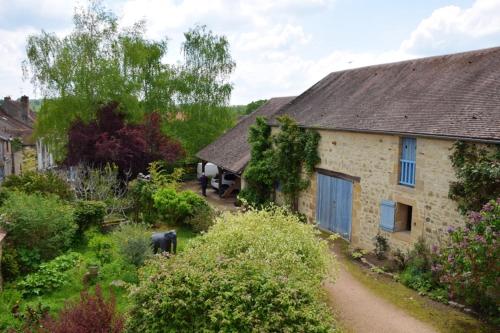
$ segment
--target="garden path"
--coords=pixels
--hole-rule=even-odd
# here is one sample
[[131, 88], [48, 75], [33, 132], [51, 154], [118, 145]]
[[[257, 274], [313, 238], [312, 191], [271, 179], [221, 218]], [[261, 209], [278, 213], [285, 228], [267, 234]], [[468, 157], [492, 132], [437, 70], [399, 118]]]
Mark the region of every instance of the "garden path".
[[332, 305], [339, 321], [349, 332], [362, 333], [433, 333], [437, 332], [433, 327], [413, 317], [389, 302], [375, 294], [356, 279], [353, 275], [349, 273], [344, 264], [339, 259], [339, 269], [335, 284], [329, 283], [325, 286], [331, 300]]

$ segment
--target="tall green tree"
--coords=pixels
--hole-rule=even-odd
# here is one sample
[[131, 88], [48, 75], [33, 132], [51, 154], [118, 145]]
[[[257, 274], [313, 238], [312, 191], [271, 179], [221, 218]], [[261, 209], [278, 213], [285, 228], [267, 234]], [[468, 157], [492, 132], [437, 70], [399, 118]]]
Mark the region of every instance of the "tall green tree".
[[139, 22], [125, 29], [119, 29], [116, 16], [105, 8], [100, 0], [90, 0], [88, 6], [77, 8], [74, 15], [74, 30], [68, 35], [61, 38], [52, 33], [44, 32], [29, 36], [27, 44], [27, 58], [23, 66], [25, 74], [42, 93], [44, 100], [38, 115], [36, 135], [50, 145], [57, 159], [64, 159], [68, 130], [71, 124], [78, 119], [87, 122], [94, 119], [100, 106], [112, 102], [117, 102], [127, 121], [140, 121], [145, 113], [159, 112], [165, 124], [164, 130], [181, 141], [189, 153], [193, 154], [200, 148], [210, 142], [233, 124], [234, 117], [227, 108], [233, 86], [227, 81], [235, 66], [229, 52], [229, 44], [226, 38], [215, 35], [204, 26], [196, 27], [185, 34], [186, 40], [183, 45], [184, 62], [180, 65], [171, 65], [164, 62], [167, 49], [167, 39], [156, 41], [145, 38], [145, 22]]
[[233, 87], [229, 80], [230, 76], [234, 70], [235, 64], [230, 54], [229, 43], [226, 37], [216, 35], [205, 26], [197, 26], [185, 33], [185, 41], [182, 46], [184, 61], [179, 70], [177, 80], [179, 90], [176, 97], [179, 106], [177, 116], [167, 124], [167, 131], [182, 142], [184, 147], [188, 153], [193, 154], [203, 147], [211, 142], [234, 124], [235, 116], [228, 106]]
[[116, 100], [132, 109], [131, 104], [137, 104], [137, 99], [133, 97], [133, 87], [123, 75], [120, 61], [123, 57], [121, 53], [122, 49], [119, 44], [119, 33], [115, 16], [104, 8], [99, 1], [91, 1], [87, 8], [80, 8], [74, 11], [74, 29], [68, 36], [60, 38], [54, 34], [43, 31], [39, 34], [29, 36], [26, 49], [27, 59], [24, 64], [25, 74], [31, 77], [31, 81], [41, 92], [45, 99], [39, 112], [36, 133], [43, 136], [45, 141], [53, 146], [56, 153], [61, 153], [66, 141], [66, 134], [71, 122], [78, 118], [87, 121], [94, 117], [98, 104]]

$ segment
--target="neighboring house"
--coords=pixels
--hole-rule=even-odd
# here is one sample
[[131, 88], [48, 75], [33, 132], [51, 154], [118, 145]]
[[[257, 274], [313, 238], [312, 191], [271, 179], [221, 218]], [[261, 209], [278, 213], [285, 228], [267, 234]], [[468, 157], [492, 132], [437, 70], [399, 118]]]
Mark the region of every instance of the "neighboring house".
[[12, 169], [12, 162], [13, 154], [11, 144], [11, 140], [7, 134], [0, 134], [0, 182], [2, 182], [5, 177], [11, 173]]
[[[278, 131], [276, 117], [285, 114], [293, 118], [303, 127], [317, 130], [321, 136], [318, 149], [321, 160], [311, 178], [311, 186], [300, 195], [297, 209], [320, 228], [338, 233], [358, 248], [373, 249], [375, 236], [379, 233], [387, 237], [392, 249], [408, 249], [421, 237], [429, 244], [436, 244], [445, 239], [449, 227], [464, 226], [465, 219], [458, 211], [456, 203], [448, 198], [449, 186], [456, 177], [449, 158], [454, 141], [459, 140], [476, 142], [480, 145], [488, 143], [500, 144], [500, 47], [469, 52], [366, 67], [331, 73], [291, 102], [286, 101], [269, 122], [274, 132]], [[198, 154], [200, 158], [217, 163], [240, 173], [250, 157], [239, 152], [248, 134], [242, 130], [228, 132], [229, 138], [221, 138]], [[244, 151], [248, 154], [246, 142]]]
[[2, 136], [10, 141], [10, 146], [4, 144], [3, 154], [0, 155], [4, 157], [3, 164], [3, 173], [5, 176], [11, 174], [20, 174], [24, 168], [44, 170], [53, 166], [53, 160], [45, 145], [40, 141], [36, 142], [33, 137], [33, 129], [36, 116], [30, 107], [28, 96], [22, 96], [19, 101], [13, 100], [9, 97], [5, 97], [0, 103], [0, 132]]
[[[449, 227], [464, 226], [465, 218], [458, 212], [456, 203], [448, 198], [449, 184], [456, 179], [449, 157], [453, 143], [457, 140], [500, 144], [500, 48], [489, 49], [374, 66], [331, 73], [278, 112], [275, 117], [285, 114], [293, 118], [303, 127], [315, 129], [320, 133], [319, 153], [321, 160], [311, 181], [311, 187], [300, 195], [299, 210], [312, 221], [317, 221], [320, 228], [336, 232], [356, 246], [369, 249], [373, 248], [374, 238], [379, 232], [387, 237], [391, 248], [407, 249], [422, 236], [428, 244], [437, 244], [444, 238]], [[278, 124], [275, 119], [270, 122], [274, 127]]]
[[268, 118], [272, 117], [281, 107], [292, 101], [296, 97], [279, 97], [272, 98], [261, 107], [250, 114], [240, 119], [237, 124], [212, 143], [207, 146], [195, 155], [205, 162], [210, 162], [218, 166], [220, 175], [224, 172], [228, 172], [233, 173], [241, 177], [243, 171], [250, 159], [250, 147], [248, 141], [248, 135], [250, 126], [254, 124], [257, 117], [260, 116]]

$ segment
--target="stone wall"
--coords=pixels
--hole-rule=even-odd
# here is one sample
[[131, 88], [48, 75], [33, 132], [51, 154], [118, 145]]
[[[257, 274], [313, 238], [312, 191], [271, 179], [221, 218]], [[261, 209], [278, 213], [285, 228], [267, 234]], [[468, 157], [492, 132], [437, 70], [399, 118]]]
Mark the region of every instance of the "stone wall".
[[[373, 240], [379, 231], [388, 238], [392, 249], [407, 249], [422, 236], [428, 244], [436, 244], [446, 236], [446, 231], [449, 226], [460, 226], [464, 224], [464, 217], [459, 214], [456, 204], [448, 198], [449, 183], [455, 179], [449, 156], [453, 141], [417, 137], [416, 178], [416, 184], [414, 188], [398, 185], [401, 137], [393, 135], [359, 133], [336, 131], [319, 131], [321, 135], [319, 150], [321, 161], [319, 168], [359, 178], [353, 182], [353, 201], [351, 242], [356, 246], [370, 250], [374, 247]], [[386, 232], [379, 229], [381, 200], [389, 200], [412, 206], [412, 222], [411, 231]], [[302, 193], [299, 202], [299, 211], [307, 215], [310, 222], [314, 222], [316, 211], [316, 174], [311, 179], [311, 187]]]

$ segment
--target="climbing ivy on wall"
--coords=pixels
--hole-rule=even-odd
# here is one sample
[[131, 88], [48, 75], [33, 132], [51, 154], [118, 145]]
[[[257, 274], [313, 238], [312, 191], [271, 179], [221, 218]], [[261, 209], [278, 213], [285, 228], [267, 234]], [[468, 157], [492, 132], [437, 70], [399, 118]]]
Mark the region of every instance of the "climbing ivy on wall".
[[317, 151], [320, 136], [316, 131], [300, 128], [294, 120], [286, 115], [278, 118], [280, 126], [279, 130], [275, 135], [271, 135], [271, 129], [264, 118], [257, 118], [256, 123], [250, 128], [249, 141], [251, 148], [251, 159], [244, 173], [244, 177], [247, 183], [247, 188], [240, 193], [240, 197], [246, 200], [253, 205], [263, 205], [271, 200], [274, 187], [279, 183], [280, 189], [284, 196], [287, 204], [296, 210], [299, 193], [309, 187], [309, 178], [313, 171], [315, 166], [321, 161]]
[[473, 143], [469, 143], [458, 141], [453, 145], [453, 152], [450, 157], [454, 169], [458, 180], [450, 184], [449, 197], [457, 202], [462, 213], [466, 213], [470, 211], [479, 211], [484, 204], [499, 197], [500, 197], [500, 144], [479, 146]]
[[248, 140], [251, 148], [251, 158], [247, 166], [243, 175], [247, 184], [246, 188], [241, 191], [239, 197], [244, 199], [250, 204], [256, 206], [264, 205], [271, 200], [272, 191], [275, 182], [273, 166], [273, 157], [272, 144], [271, 129], [267, 124], [265, 118], [258, 117], [255, 124], [250, 127]]

